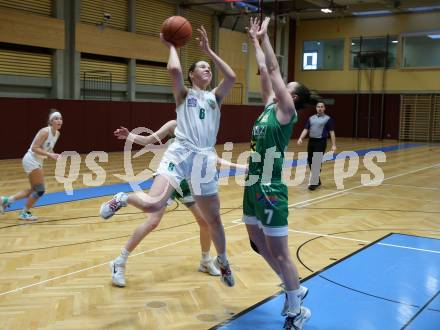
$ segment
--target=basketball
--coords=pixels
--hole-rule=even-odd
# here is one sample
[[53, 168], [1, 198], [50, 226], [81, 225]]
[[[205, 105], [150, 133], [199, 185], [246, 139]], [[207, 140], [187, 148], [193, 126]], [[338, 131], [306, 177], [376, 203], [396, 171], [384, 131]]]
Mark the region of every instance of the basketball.
[[172, 16], [165, 20], [162, 25], [161, 32], [165, 40], [171, 43], [176, 47], [181, 47], [185, 45], [190, 39], [192, 35], [192, 27], [188, 20], [181, 16]]

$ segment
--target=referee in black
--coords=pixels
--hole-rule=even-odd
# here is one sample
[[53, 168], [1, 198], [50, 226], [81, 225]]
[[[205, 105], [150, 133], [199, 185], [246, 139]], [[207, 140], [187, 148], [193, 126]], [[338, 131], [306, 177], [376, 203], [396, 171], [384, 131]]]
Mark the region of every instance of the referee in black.
[[328, 136], [330, 135], [332, 143], [331, 151], [336, 151], [336, 140], [334, 130], [334, 124], [332, 118], [325, 114], [325, 110], [326, 110], [324, 102], [321, 101], [316, 104], [316, 114], [310, 117], [306, 122], [305, 127], [300, 136], [297, 143], [302, 144], [304, 138], [309, 134], [308, 149], [307, 147], [308, 155], [308, 162], [311, 172], [311, 177], [308, 189], [310, 190], [314, 190], [321, 185], [320, 175], [322, 159], [326, 149]]

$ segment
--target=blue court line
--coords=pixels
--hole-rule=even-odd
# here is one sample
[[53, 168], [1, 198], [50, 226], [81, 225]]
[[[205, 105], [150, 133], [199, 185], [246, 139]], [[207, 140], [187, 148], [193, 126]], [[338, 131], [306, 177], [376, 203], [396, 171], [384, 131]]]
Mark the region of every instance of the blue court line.
[[[48, 193], [38, 200], [34, 207], [44, 206], [81, 200], [113, 195], [119, 192], [131, 192], [133, 191], [129, 183], [121, 183], [117, 184], [105, 185], [97, 187], [89, 187], [74, 189], [72, 195], [68, 195], [65, 191]], [[402, 150], [410, 148], [425, 146], [427, 144], [413, 143], [404, 143], [404, 144], [382, 147], [363, 149], [355, 151], [358, 156], [363, 156], [369, 152], [373, 151], [392, 152], [390, 151]], [[236, 174], [242, 174], [245, 172], [231, 169], [229, 170], [221, 170], [219, 173], [219, 177], [224, 177], [233, 176]], [[26, 200], [19, 200], [11, 205], [6, 211], [15, 211], [23, 208]], [[290, 162], [285, 162], [284, 167], [295, 167], [301, 165], [305, 165], [306, 159], [302, 159], [300, 160], [294, 160]], [[151, 178], [139, 184], [142, 189], [149, 189], [153, 181]], [[337, 159], [339, 154], [333, 155], [329, 158], [324, 158], [324, 160], [333, 160]]]
[[[389, 234], [303, 280], [303, 284], [308, 287], [309, 293], [304, 303], [312, 312], [312, 318], [304, 325], [303, 330], [319, 329], [324, 330], [398, 330], [402, 329], [421, 330], [438, 330], [440, 326], [440, 259], [440, 254], [429, 252], [391, 247], [390, 244], [434, 251], [440, 251], [440, 240], [416, 236], [397, 234]], [[232, 330], [253, 329], [265, 330], [282, 329], [284, 318], [279, 314], [284, 302], [284, 294], [281, 293], [268, 298], [261, 302], [238, 314], [234, 318], [210, 329]]]

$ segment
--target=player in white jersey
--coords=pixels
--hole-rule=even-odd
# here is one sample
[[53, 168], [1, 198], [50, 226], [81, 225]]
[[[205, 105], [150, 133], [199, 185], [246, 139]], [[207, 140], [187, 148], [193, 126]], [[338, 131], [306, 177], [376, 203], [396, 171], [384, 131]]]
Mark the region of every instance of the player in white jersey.
[[[202, 253], [200, 263], [198, 270], [201, 272], [207, 273], [213, 276], [221, 276], [220, 270], [216, 266], [210, 256], [210, 252], [211, 240], [208, 226], [202, 214], [196, 204], [189, 188], [187, 181], [183, 180], [180, 185], [182, 194], [174, 192], [168, 202], [178, 201], [187, 207], [191, 212], [199, 225], [200, 231], [200, 245]], [[166, 210], [166, 205], [160, 210], [150, 214], [144, 223], [137, 227], [122, 249], [120, 255], [109, 263], [112, 276], [112, 280], [113, 284], [119, 287], [124, 287], [126, 283], [125, 278], [126, 265], [129, 255], [144, 238], [158, 226]], [[135, 134], [129, 132], [127, 128], [122, 127], [116, 130], [113, 134], [119, 139], [126, 139], [134, 143], [145, 146], [161, 141], [166, 138], [174, 138], [177, 125], [176, 120], [171, 120], [164, 124], [159, 130], [148, 136], [143, 136]], [[247, 166], [232, 163], [218, 157], [218, 165], [228, 167], [226, 168], [240, 169], [246, 172]]]
[[29, 149], [23, 158], [22, 162], [24, 170], [28, 176], [31, 188], [19, 192], [11, 196], [2, 196], [0, 202], [0, 213], [3, 213], [6, 208], [15, 201], [26, 198], [28, 199], [23, 209], [19, 214], [19, 219], [30, 221], [37, 220], [37, 217], [31, 214], [30, 209], [41, 196], [45, 193], [45, 189], [43, 165], [45, 159], [49, 157], [55, 161], [60, 156], [52, 151], [58, 139], [60, 134], [59, 130], [63, 123], [61, 114], [56, 109], [51, 109], [48, 120], [48, 126], [39, 130], [34, 139]]
[[226, 254], [226, 243], [224, 230], [221, 220], [218, 193], [218, 180], [216, 168], [217, 156], [214, 148], [220, 120], [220, 105], [223, 99], [233, 86], [236, 77], [234, 71], [210, 48], [206, 30], [202, 27], [198, 30], [200, 34], [199, 46], [217, 67], [224, 77], [217, 87], [210, 91], [206, 90], [211, 82], [212, 76], [210, 65], [204, 61], [198, 61], [190, 67], [188, 76], [191, 84], [191, 88], [186, 88], [179, 58], [175, 47], [161, 37], [162, 42], [169, 48], [168, 70], [171, 75], [173, 86], [173, 93], [176, 103], [177, 121], [176, 138], [165, 153], [157, 171], [159, 175], [155, 178], [148, 195], [138, 193], [129, 195], [122, 193], [116, 194], [112, 199], [101, 206], [100, 213], [104, 219], [108, 219], [120, 208], [129, 204], [149, 213], [156, 212], [164, 206], [174, 190], [180, 191], [180, 184], [183, 179], [187, 180], [197, 205], [208, 224], [211, 238], [216, 248], [218, 256], [215, 260], [222, 273], [222, 281], [228, 286], [234, 286], [234, 281]]

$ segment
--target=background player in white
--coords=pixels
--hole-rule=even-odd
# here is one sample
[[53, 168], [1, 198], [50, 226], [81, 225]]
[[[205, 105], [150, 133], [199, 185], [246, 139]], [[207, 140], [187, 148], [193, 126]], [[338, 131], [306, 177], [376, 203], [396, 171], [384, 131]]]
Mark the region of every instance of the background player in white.
[[217, 156], [214, 148], [218, 131], [220, 119], [220, 105], [223, 99], [233, 86], [236, 77], [234, 71], [216, 54], [211, 50], [206, 30], [202, 27], [198, 30], [200, 34], [199, 45], [204, 52], [212, 61], [223, 75], [223, 80], [211, 91], [206, 90], [212, 81], [212, 73], [209, 63], [202, 61], [198, 61], [190, 67], [188, 75], [191, 85], [189, 89], [185, 86], [181, 65], [176, 48], [161, 37], [162, 42], [169, 48], [168, 70], [171, 75], [173, 92], [176, 104], [177, 119], [176, 138], [165, 153], [157, 171], [159, 175], [155, 178], [148, 195], [118, 193], [109, 201], [101, 206], [100, 213], [103, 218], [108, 219], [120, 208], [129, 204], [149, 213], [158, 211], [163, 207], [175, 189], [180, 190], [179, 186], [183, 178], [187, 180], [197, 205], [208, 224], [212, 241], [216, 248], [218, 256], [215, 260], [221, 271], [222, 282], [229, 286], [233, 286], [235, 282], [230, 268], [226, 253], [226, 243], [224, 230], [220, 215], [220, 207], [218, 195], [218, 181], [216, 168]]
[[48, 157], [56, 161], [60, 155], [52, 151], [60, 135], [59, 131], [63, 122], [61, 114], [55, 109], [51, 109], [48, 119], [48, 126], [39, 130], [34, 139], [29, 149], [23, 158], [22, 162], [24, 170], [28, 176], [31, 188], [19, 192], [11, 196], [2, 196], [0, 202], [0, 213], [3, 213], [5, 208], [17, 200], [28, 198], [23, 210], [19, 213], [19, 219], [31, 221], [37, 220], [37, 217], [31, 214], [30, 209], [35, 203], [45, 192], [44, 174], [43, 167], [44, 160]]
[[[200, 228], [200, 234], [201, 258], [198, 270], [205, 273], [215, 276], [221, 275], [220, 271], [216, 266], [210, 256], [210, 251], [211, 241], [208, 226], [194, 200], [190, 193], [188, 183], [184, 179], [180, 185], [182, 196], [175, 191], [171, 198], [179, 201], [187, 207], [193, 214]], [[112, 281], [114, 285], [121, 287], [125, 287], [125, 277], [126, 263], [129, 255], [144, 238], [158, 226], [166, 210], [165, 206], [158, 211], [151, 213], [145, 222], [136, 228], [136, 229], [121, 251], [120, 255], [114, 260], [110, 262], [110, 267], [112, 274]], [[176, 120], [171, 120], [166, 123], [156, 132], [148, 136], [144, 136], [131, 133], [124, 127], [117, 129], [113, 134], [119, 139], [127, 139], [137, 144], [146, 146], [163, 140], [168, 137], [172, 138], [175, 136], [174, 132], [177, 125]], [[246, 171], [247, 167], [246, 165], [235, 164], [219, 158], [217, 164]]]

